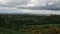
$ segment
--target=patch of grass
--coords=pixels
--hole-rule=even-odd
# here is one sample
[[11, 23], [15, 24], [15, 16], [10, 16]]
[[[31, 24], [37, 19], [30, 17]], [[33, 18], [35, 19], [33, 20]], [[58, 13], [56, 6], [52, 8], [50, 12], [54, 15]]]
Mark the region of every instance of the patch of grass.
[[15, 31], [11, 29], [3, 28], [0, 27], [0, 34], [32, 34], [28, 32], [27, 32]]
[[60, 33], [60, 24], [48, 24], [44, 25], [31, 25], [25, 26], [25, 25], [20, 27], [23, 27], [17, 30], [19, 31], [14, 31], [16, 30], [6, 28], [0, 27], [0, 34], [36, 34], [34, 33], [39, 34], [53, 34], [57, 33], [58, 34], [59, 33], [60, 34], [59, 31]]
[[43, 34], [56, 34], [54, 33], [58, 34], [59, 33], [60, 34], [60, 24], [48, 24], [44, 25], [35, 25], [23, 26], [23, 29], [21, 30], [25, 31], [26, 29], [27, 32], [31, 32], [33, 34], [37, 33], [38, 34], [38, 33]]

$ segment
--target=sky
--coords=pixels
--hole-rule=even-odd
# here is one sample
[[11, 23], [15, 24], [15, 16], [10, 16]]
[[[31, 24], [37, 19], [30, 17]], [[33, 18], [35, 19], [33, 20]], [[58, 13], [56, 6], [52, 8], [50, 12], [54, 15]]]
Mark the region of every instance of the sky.
[[60, 0], [0, 0], [0, 14], [40, 14], [38, 15], [43, 14], [48, 14], [46, 15], [51, 14], [56, 14], [60, 15]]

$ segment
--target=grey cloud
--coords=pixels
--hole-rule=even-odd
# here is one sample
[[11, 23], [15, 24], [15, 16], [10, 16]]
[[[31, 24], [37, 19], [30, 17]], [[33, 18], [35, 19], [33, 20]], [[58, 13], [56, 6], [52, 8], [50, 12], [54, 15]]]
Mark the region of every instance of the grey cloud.
[[[15, 6], [22, 5], [27, 5], [29, 1], [30, 3], [30, 0], [4, 0], [4, 3], [3, 0], [1, 3], [0, 1], [0, 6], [9, 7], [14, 7], [22, 9], [26, 9], [35, 10], [55, 10], [53, 11], [58, 10], [56, 11], [60, 10], [60, 1], [58, 0], [57, 1], [59, 2], [53, 3], [56, 1], [52, 0], [54, 1], [50, 0], [53, 2], [50, 2], [54, 4], [51, 5], [46, 6], [48, 5], [43, 6], [39, 6], [41, 5], [39, 4], [43, 5], [42, 4], [46, 3], [46, 0], [32, 0], [35, 1], [31, 4], [36, 4], [36, 5], [32, 7], [31, 6], [27, 7], [29, 6], [24, 7], [26, 6], [22, 7], [21, 6], [17, 7]], [[37, 2], [36, 3], [36, 1], [37, 1]], [[49, 2], [47, 2], [47, 3], [48, 3]], [[44, 2], [44, 3], [43, 3], [43, 2]]]
[[31, 0], [4, 0], [0, 1], [0, 3], [1, 7], [2, 5], [7, 6], [13, 6], [24, 5], [29, 4], [27, 3]]
[[[17, 7], [21, 9], [25, 9], [36, 10], [48, 10], [59, 11], [60, 9], [60, 0], [55, 0], [57, 1], [54, 0], [50, 0], [53, 2], [49, 2], [53, 4], [50, 5], [48, 1], [47, 3], [45, 0], [46, 5], [45, 6], [37, 6], [38, 5], [40, 5], [40, 4], [41, 0], [40, 1], [39, 3], [39, 0], [37, 4], [37, 5], [34, 6], [32, 7]], [[44, 4], [43, 2], [42, 4]], [[36, 2], [36, 1], [35, 0], [35, 2]], [[47, 4], [48, 4], [48, 5], [47, 6]]]
[[28, 3], [30, 1], [28, 0], [14, 0], [13, 2], [9, 2], [8, 5], [24, 5]]
[[25, 9], [36, 10], [48, 10], [59, 11], [60, 10], [60, 6], [58, 7], [51, 5], [53, 6], [43, 6], [35, 7], [37, 6], [33, 7], [17, 7], [21, 9]]

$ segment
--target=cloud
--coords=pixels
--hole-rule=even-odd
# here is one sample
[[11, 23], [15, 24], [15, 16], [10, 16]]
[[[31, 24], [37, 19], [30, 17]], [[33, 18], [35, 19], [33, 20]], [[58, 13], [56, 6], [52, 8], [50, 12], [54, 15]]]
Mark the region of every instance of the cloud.
[[[55, 2], [55, 0], [48, 0], [50, 1], [48, 2], [45, 0], [0, 0], [0, 13], [13, 13], [14, 15], [14, 13], [18, 14], [22, 13], [33, 14], [60, 14], [60, 0], [56, 0], [58, 2]], [[2, 7], [1, 8], [1, 6], [2, 6]]]
[[22, 7], [17, 7], [21, 9], [25, 9], [36, 10], [51, 10], [56, 11], [54, 10], [59, 11], [60, 9], [60, 0], [48, 0], [50, 1], [44, 0], [31, 0], [31, 4], [26, 5], [28, 6]]
[[29, 4], [27, 3], [31, 0], [0, 0], [0, 5], [3, 6], [1, 5], [8, 6], [13, 6], [24, 5]]

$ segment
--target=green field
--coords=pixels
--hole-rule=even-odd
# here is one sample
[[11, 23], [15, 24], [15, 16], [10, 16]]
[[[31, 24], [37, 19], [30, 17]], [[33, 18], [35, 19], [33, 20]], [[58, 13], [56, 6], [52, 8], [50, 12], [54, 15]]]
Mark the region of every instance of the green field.
[[[60, 32], [60, 24], [46, 24], [46, 25], [28, 25], [28, 26], [19, 26], [24, 28], [20, 28], [20, 30], [19, 31], [16, 31], [12, 29], [4, 28], [3, 27], [0, 27], [0, 34], [35, 34], [36, 33], [36, 34], [50, 34], [50, 33], [53, 34], [53, 31], [55, 34], [56, 32]], [[56, 31], [57, 28], [59, 31]], [[47, 32], [48, 30], [49, 32]], [[50, 28], [50, 29], [49, 28]], [[56, 31], [56, 32], [55, 32]], [[60, 33], [59, 33], [60, 34]]]
[[0, 27], [0, 34], [32, 34], [28, 32], [26, 32], [17, 31], [10, 29]]

